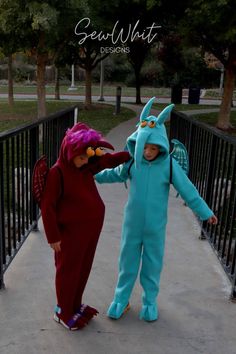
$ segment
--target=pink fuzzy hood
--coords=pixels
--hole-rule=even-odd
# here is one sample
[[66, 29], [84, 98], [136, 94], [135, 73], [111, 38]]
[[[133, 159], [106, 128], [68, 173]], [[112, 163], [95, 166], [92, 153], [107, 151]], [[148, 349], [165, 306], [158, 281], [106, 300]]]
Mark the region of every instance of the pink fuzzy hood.
[[59, 161], [63, 160], [65, 162], [71, 162], [75, 156], [85, 154], [88, 147], [96, 148], [99, 147], [103, 147], [108, 148], [114, 150], [114, 147], [104, 139], [100, 133], [83, 123], [78, 123], [70, 129], [68, 129], [62, 143], [60, 152]]

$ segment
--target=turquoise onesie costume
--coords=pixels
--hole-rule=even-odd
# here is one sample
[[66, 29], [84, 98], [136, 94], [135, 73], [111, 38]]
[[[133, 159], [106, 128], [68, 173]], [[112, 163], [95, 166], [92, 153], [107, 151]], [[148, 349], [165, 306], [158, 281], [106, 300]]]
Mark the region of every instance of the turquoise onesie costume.
[[[107, 313], [109, 317], [117, 319], [122, 315], [127, 306], [141, 263], [140, 282], [143, 289], [142, 302], [143, 303], [140, 317], [147, 321], [152, 321], [158, 319], [158, 309], [156, 301], [159, 290], [160, 275], [162, 270], [166, 229], [168, 201], [170, 182], [170, 166], [169, 143], [164, 123], [169, 116], [174, 105], [168, 105], [157, 117], [148, 115], [155, 97], [152, 97], [144, 107], [140, 116], [140, 122], [137, 129], [127, 140], [127, 149], [135, 161], [132, 165], [130, 161], [113, 169], [106, 169], [96, 175], [97, 182], [104, 183], [123, 182], [130, 178], [130, 189], [124, 215], [119, 263], [119, 275], [114, 297]], [[204, 221], [214, 215], [175, 159], [172, 158], [172, 182], [175, 188], [189, 207]], [[159, 145], [160, 153], [154, 161], [147, 161], [143, 156], [145, 143]]]

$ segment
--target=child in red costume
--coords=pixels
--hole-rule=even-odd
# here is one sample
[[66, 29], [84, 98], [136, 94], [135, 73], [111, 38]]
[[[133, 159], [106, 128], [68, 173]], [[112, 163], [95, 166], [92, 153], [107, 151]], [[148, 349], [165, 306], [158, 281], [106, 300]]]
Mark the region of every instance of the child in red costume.
[[82, 123], [78, 123], [72, 129], [68, 130], [61, 146], [59, 157], [55, 165], [51, 168], [47, 177], [47, 181], [41, 204], [42, 218], [48, 242], [55, 252], [57, 305], [55, 312], [54, 319], [69, 329], [76, 330], [85, 326], [92, 317], [98, 313], [96, 309], [82, 303], [82, 296], [90, 273], [99, 236], [103, 225], [105, 208], [94, 181], [94, 175], [105, 168], [112, 168], [130, 159], [128, 152], [120, 152], [112, 154], [102, 152], [102, 147], [113, 149], [112, 145], [102, 139], [100, 134]]

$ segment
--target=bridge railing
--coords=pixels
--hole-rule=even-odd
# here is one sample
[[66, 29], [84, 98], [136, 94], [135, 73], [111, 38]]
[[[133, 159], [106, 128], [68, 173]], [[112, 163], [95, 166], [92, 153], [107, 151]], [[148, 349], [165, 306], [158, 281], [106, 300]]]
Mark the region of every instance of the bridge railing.
[[32, 197], [32, 183], [31, 178], [34, 165], [38, 158], [44, 154], [48, 157], [49, 167], [56, 161], [61, 143], [66, 130], [74, 124], [76, 106], [68, 109], [49, 116], [34, 123], [25, 125], [0, 134], [0, 288], [4, 286], [4, 273], [14, 257], [29, 234], [32, 230], [37, 228], [37, 223], [39, 216], [39, 210]]
[[227, 136], [217, 129], [178, 112], [173, 112], [171, 117], [170, 134], [170, 139], [175, 138], [179, 140], [186, 146], [189, 156], [190, 166], [189, 177], [199, 191], [201, 195], [217, 216], [219, 221], [218, 225], [210, 225], [205, 222], [202, 223], [202, 237], [206, 237], [212, 246], [232, 284], [232, 298], [236, 299], [236, 198], [236, 138]]

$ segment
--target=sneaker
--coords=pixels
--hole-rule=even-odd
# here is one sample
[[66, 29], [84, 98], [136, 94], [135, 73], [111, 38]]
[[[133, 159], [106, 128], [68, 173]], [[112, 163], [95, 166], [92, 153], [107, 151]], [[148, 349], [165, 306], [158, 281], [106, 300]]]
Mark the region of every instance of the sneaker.
[[78, 312], [79, 313], [89, 321], [90, 320], [99, 313], [97, 309], [94, 308], [89, 306], [90, 305], [81, 304], [81, 306]]
[[72, 318], [66, 323], [59, 317], [57, 313], [54, 313], [54, 320], [58, 323], [62, 324], [65, 328], [71, 330], [71, 331], [75, 331], [81, 329], [87, 325], [87, 321], [86, 320], [82, 318], [81, 314], [78, 313], [74, 314]]

